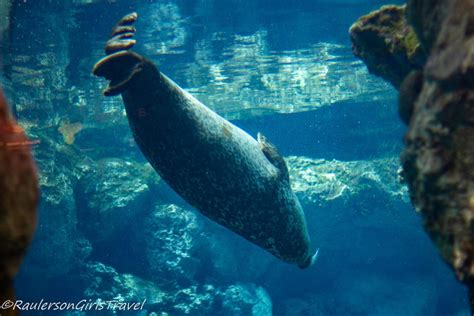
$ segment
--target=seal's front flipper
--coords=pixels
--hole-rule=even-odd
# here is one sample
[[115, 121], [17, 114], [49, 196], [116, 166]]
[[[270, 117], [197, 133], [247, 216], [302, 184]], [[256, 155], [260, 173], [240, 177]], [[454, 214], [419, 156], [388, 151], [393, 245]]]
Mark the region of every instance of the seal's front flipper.
[[287, 166], [285, 161], [278, 151], [275, 145], [270, 142], [265, 136], [258, 132], [257, 137], [257, 141], [260, 145], [260, 149], [269, 161], [271, 163], [280, 171], [280, 176], [281, 178], [289, 181], [289, 174]]

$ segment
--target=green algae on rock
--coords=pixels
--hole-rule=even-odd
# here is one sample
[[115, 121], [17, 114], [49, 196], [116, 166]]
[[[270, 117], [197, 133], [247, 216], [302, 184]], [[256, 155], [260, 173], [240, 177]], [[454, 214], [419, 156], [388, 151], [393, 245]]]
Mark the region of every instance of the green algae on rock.
[[406, 17], [409, 23], [417, 35], [418, 38], [425, 51], [429, 54], [434, 43], [441, 29], [442, 23], [445, 18], [449, 6], [452, 1], [428, 0], [413, 0], [407, 1], [406, 8]]
[[350, 35], [353, 45], [353, 53], [364, 61], [370, 72], [385, 79], [391, 83], [394, 87], [398, 88], [406, 76], [414, 69], [421, 69], [425, 62], [426, 56], [417, 38], [417, 36], [405, 18], [405, 6], [384, 6], [380, 9], [360, 18], [357, 22], [352, 25], [350, 29]]

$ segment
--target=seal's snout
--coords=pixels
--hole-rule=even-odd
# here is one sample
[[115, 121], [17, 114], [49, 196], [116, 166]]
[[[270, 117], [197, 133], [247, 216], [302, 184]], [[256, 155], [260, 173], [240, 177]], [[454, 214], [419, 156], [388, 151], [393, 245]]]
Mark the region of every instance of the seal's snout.
[[298, 264], [299, 268], [304, 269], [305, 269], [312, 266], [316, 261], [319, 255], [319, 251], [320, 249], [318, 248], [313, 255], [308, 256], [307, 260], [302, 264]]

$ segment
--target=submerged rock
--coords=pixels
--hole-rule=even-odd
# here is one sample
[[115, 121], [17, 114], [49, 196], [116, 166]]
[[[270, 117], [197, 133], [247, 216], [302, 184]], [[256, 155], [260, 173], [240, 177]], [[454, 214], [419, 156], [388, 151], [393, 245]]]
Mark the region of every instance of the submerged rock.
[[40, 202], [39, 217], [39, 225], [30, 251], [27, 257], [27, 268], [23, 271], [24, 277], [43, 280], [38, 284], [45, 284], [46, 279], [65, 275], [70, 271], [81, 264], [91, 251], [91, 246], [78, 229], [78, 221], [74, 189], [76, 181], [67, 165], [56, 163], [60, 161], [68, 161], [70, 157], [66, 156], [61, 150], [60, 146], [51, 139], [43, 136], [41, 145], [35, 153], [40, 172], [39, 181], [42, 193]]
[[152, 193], [151, 186], [157, 184], [158, 176], [152, 177], [152, 167], [116, 158], [106, 158], [97, 162], [87, 161], [79, 166], [81, 175], [76, 192], [81, 229], [88, 238], [96, 242], [103, 242], [109, 240], [139, 218], [139, 214], [149, 211], [151, 207]]
[[234, 315], [238, 316], [243, 315], [261, 316], [272, 315], [272, 304], [270, 298], [265, 290], [252, 284], [241, 284], [231, 285], [227, 288], [219, 289], [210, 284], [199, 285], [195, 285], [179, 290], [174, 293], [170, 293], [168, 297], [169, 303], [161, 306], [156, 306], [157, 315], [164, 312], [167, 315], [175, 315], [179, 316], [186, 315]]
[[81, 275], [81, 282], [86, 285], [83, 297], [93, 302], [106, 304], [110, 301], [131, 303], [136, 302], [144, 302], [142, 312], [151, 315], [237, 315], [271, 315], [272, 304], [270, 298], [264, 289], [251, 284], [239, 284], [220, 289], [210, 284], [197, 285], [193, 284], [186, 287], [180, 287], [173, 289], [162, 287], [153, 282], [145, 280], [134, 275], [119, 273], [116, 269], [98, 262], [89, 262], [83, 268]]
[[175, 315], [212, 315], [215, 302], [215, 296], [218, 294], [214, 286], [206, 284], [202, 286], [194, 285], [188, 288], [180, 290], [171, 297], [171, 306], [170, 314]]
[[426, 60], [426, 55], [420, 44], [416, 34], [408, 23], [405, 17], [405, 6], [395, 6], [384, 6], [380, 9], [360, 18], [357, 22], [352, 25], [350, 29], [350, 35], [353, 45], [353, 53], [364, 61], [370, 72], [383, 78], [391, 83], [394, 87], [399, 88], [404, 78], [413, 70], [422, 68]]
[[253, 285], [252, 284], [247, 286], [240, 284], [230, 286], [221, 293], [222, 299], [222, 315], [228, 315], [245, 316], [249, 315], [254, 316], [272, 316], [272, 303], [268, 294], [264, 288]]
[[112, 267], [103, 264], [99, 262], [88, 262], [83, 268], [81, 272], [82, 281], [87, 285], [84, 293], [85, 297], [89, 299], [105, 301], [112, 300], [127, 302], [141, 302], [145, 299], [147, 304], [160, 304], [166, 299], [166, 293], [153, 283], [130, 274], [120, 274]]
[[[328, 202], [335, 200], [341, 200], [354, 202], [354, 199], [360, 200], [366, 192], [371, 192], [365, 201], [368, 209], [373, 207], [369, 201], [373, 195], [381, 196], [385, 196], [389, 199], [398, 200], [407, 200], [407, 196], [406, 187], [400, 184], [397, 177], [397, 170], [399, 167], [399, 162], [394, 158], [371, 160], [373, 161], [329, 161], [321, 159], [313, 159], [302, 157], [291, 156], [286, 159], [289, 167], [291, 180], [293, 189], [298, 195], [301, 200], [307, 203], [315, 203], [321, 206]], [[362, 201], [356, 204], [364, 204]]]
[[170, 286], [177, 284], [191, 284], [206, 252], [200, 253], [200, 249], [206, 241], [205, 237], [202, 231], [201, 221], [198, 215], [194, 212], [174, 204], [165, 204], [163, 205], [155, 205], [143, 219], [142, 227], [139, 227], [134, 235], [134, 243], [142, 246], [143, 253], [145, 257], [145, 272], [151, 277], [149, 278], [160, 284]]

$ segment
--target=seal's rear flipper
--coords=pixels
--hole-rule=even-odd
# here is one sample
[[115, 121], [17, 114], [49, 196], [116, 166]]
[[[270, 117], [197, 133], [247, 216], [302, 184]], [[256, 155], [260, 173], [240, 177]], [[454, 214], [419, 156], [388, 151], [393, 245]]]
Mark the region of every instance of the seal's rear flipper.
[[133, 12], [128, 14], [123, 17], [117, 22], [116, 26], [129, 26], [133, 24], [136, 21], [138, 16], [136, 12]]
[[127, 89], [128, 85], [133, 77], [142, 70], [142, 66], [145, 58], [135, 53], [128, 50], [135, 45], [136, 41], [132, 38], [137, 30], [132, 26], [138, 17], [136, 13], [132, 13], [123, 17], [112, 30], [111, 37], [107, 42], [105, 46], [105, 51], [107, 56], [96, 63], [93, 69], [93, 74], [97, 76], [104, 77], [111, 82], [104, 91], [104, 95], [109, 96], [117, 95]]
[[107, 42], [105, 47], [105, 51], [107, 55], [115, 53], [115, 52], [127, 50], [131, 48], [136, 44], [136, 40], [132, 38], [134, 34], [132, 33], [123, 33], [113, 37]]
[[312, 266], [316, 261], [319, 255], [319, 247], [312, 256], [308, 257], [308, 259], [303, 264], [297, 265], [302, 269], [304, 269]]
[[142, 66], [144, 62], [143, 57], [133, 52], [127, 51], [120, 51], [105, 57], [96, 63], [93, 69], [93, 74], [100, 77], [104, 77], [108, 80], [110, 80], [108, 87], [103, 91], [104, 95], [109, 96], [117, 95], [127, 89], [128, 85], [133, 77], [142, 70]]
[[117, 35], [128, 33], [130, 33], [134, 34], [136, 31], [135, 27], [131, 25], [116, 25], [112, 30], [111, 36], [113, 37]]
[[137, 30], [133, 26], [138, 17], [137, 13], [133, 12], [121, 18], [117, 23], [112, 30], [111, 37], [107, 42], [105, 46], [105, 52], [107, 55], [112, 54], [119, 51], [131, 49], [137, 42], [132, 38]]

